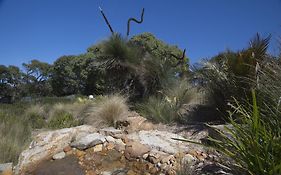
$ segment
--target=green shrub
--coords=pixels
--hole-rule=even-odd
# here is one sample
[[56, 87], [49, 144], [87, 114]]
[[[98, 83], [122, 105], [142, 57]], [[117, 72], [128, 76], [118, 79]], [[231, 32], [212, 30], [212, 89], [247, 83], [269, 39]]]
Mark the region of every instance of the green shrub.
[[82, 123], [81, 122], [73, 117], [70, 113], [63, 111], [57, 111], [51, 118], [48, 123], [48, 127], [54, 129], [63, 128], [67, 128], [75, 126], [77, 126]]
[[182, 122], [183, 120], [182, 114], [180, 111], [183, 107], [184, 104], [188, 104], [193, 98], [195, 94], [195, 92], [193, 88], [189, 85], [187, 80], [179, 80], [174, 82], [174, 83], [170, 88], [166, 88], [163, 92], [160, 91], [158, 96], [153, 96], [149, 97], [147, 101], [143, 103], [137, 105], [137, 109], [139, 113], [140, 113], [144, 116], [156, 122], [168, 123], [175, 122], [175, 121]]
[[1, 112], [0, 113], [0, 151], [0, 163], [11, 162], [12, 162], [16, 163], [18, 159], [19, 154], [23, 151], [30, 141], [31, 132], [31, 128], [28, 121], [16, 116]]
[[32, 127], [33, 128], [39, 129], [40, 128], [44, 127], [46, 122], [45, 121], [46, 115], [47, 115], [45, 111], [44, 110], [43, 106], [37, 105], [33, 105], [29, 107], [25, 112], [25, 116], [27, 120], [28, 120]]
[[137, 105], [137, 111], [143, 116], [155, 122], [168, 123], [174, 122], [175, 120], [176, 115], [174, 107], [167, 99], [160, 97], [151, 96], [146, 102], [145, 102], [141, 104]]
[[129, 112], [129, 108], [126, 102], [126, 98], [118, 94], [114, 94], [116, 95], [112, 95], [101, 97], [100, 97], [90, 106], [88, 110], [88, 114], [85, 120], [86, 123], [99, 127], [106, 126], [115, 126], [116, 121], [127, 118]]

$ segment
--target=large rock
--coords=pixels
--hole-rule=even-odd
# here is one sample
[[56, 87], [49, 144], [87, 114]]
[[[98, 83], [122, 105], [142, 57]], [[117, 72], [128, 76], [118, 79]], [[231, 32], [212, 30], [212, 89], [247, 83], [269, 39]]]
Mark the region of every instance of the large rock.
[[165, 153], [174, 154], [181, 151], [188, 151], [188, 143], [184, 143], [180, 141], [173, 140], [173, 138], [181, 139], [185, 139], [182, 136], [172, 133], [165, 131], [152, 130], [150, 131], [141, 131], [133, 133], [128, 135], [128, 138], [133, 140], [137, 140], [142, 144], [147, 145], [152, 149], [154, 149], [165, 152]]
[[77, 140], [72, 143], [71, 142], [71, 146], [81, 150], [85, 150], [86, 149], [94, 146], [100, 144], [104, 143], [106, 141], [105, 136], [102, 135], [98, 133], [91, 133], [93, 134], [85, 135], [87, 136], [81, 138]]
[[70, 144], [73, 139], [74, 138], [78, 135], [81, 135], [81, 133], [90, 133], [95, 132], [95, 128], [91, 126], [85, 125], [84, 125], [72, 128], [68, 128], [52, 131], [46, 131], [41, 133], [34, 137], [28, 149], [24, 150], [19, 157], [19, 160], [17, 165], [15, 169], [15, 173], [18, 174], [24, 174], [25, 171], [30, 168], [35, 166], [45, 159], [48, 159], [59, 152], [63, 151], [63, 147], [64, 148]]
[[144, 154], [149, 152], [150, 150], [150, 148], [148, 146], [141, 144], [137, 142], [130, 142], [126, 144], [125, 151], [125, 155], [127, 159], [134, 158], [138, 158], [143, 156]]

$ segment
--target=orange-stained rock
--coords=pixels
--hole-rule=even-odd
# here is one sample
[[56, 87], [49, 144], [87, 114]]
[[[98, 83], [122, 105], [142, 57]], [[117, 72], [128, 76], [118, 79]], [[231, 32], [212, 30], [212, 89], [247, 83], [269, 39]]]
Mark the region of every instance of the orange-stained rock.
[[66, 153], [72, 150], [72, 149], [69, 145], [65, 147], [64, 146], [63, 151]]

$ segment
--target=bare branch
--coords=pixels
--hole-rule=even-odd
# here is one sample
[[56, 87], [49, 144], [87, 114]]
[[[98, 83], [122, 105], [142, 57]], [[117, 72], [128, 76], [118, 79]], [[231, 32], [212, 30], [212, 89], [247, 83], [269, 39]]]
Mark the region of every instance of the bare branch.
[[142, 9], [141, 20], [138, 20], [134, 18], [129, 18], [127, 24], [127, 36], [129, 36], [130, 30], [130, 22], [133, 21], [139, 24], [141, 24], [143, 21], [144, 12], [144, 8]]
[[179, 57], [171, 53], [170, 55], [178, 60], [178, 62], [174, 67], [178, 66], [178, 65], [183, 63], [184, 61], [186, 49], [185, 48], [181, 57]]
[[104, 19], [112, 34], [114, 34], [114, 32], [111, 26], [104, 13], [101, 7], [99, 5], [99, 9]]

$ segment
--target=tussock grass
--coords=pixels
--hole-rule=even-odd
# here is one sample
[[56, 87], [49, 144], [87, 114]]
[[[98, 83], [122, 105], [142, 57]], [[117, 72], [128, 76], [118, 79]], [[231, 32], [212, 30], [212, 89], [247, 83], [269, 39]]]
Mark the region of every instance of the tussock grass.
[[18, 117], [13, 115], [9, 115], [2, 112], [0, 112], [0, 151], [0, 163], [11, 162], [17, 163], [18, 156], [21, 152], [28, 144], [30, 140], [31, 132], [31, 127], [28, 121], [23, 118]]
[[159, 92], [159, 96], [153, 96], [149, 97], [147, 101], [143, 103], [137, 105], [137, 111], [144, 116], [153, 121], [158, 122], [167, 123], [178, 122], [182, 122], [183, 118], [182, 119], [182, 114], [180, 110], [182, 109], [184, 104], [186, 104], [190, 103], [195, 96], [196, 92], [188, 83], [187, 80], [179, 80], [174, 83], [170, 88], [166, 88], [163, 92]]
[[89, 108], [87, 112], [87, 116], [85, 119], [85, 123], [93, 125], [97, 127], [110, 126], [115, 126], [116, 121], [127, 118], [129, 112], [129, 108], [126, 102], [127, 100], [126, 98], [118, 94], [113, 94], [115, 95], [104, 96], [99, 99], [96, 100]]

